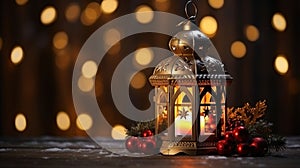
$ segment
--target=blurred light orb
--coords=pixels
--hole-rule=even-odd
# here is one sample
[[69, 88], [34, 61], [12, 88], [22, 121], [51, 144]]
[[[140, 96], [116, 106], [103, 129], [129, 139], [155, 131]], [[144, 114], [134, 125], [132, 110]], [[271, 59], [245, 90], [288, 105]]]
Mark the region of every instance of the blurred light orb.
[[81, 21], [84, 25], [88, 26], [94, 24], [100, 16], [101, 14], [100, 5], [96, 2], [91, 2], [91, 4], [90, 2], [82, 13], [81, 17]]
[[278, 55], [275, 60], [274, 65], [275, 69], [280, 75], [284, 75], [288, 72], [289, 68], [289, 64], [288, 61], [284, 55]]
[[222, 8], [224, 4], [224, 0], [208, 0], [209, 5], [213, 8], [218, 9]]
[[45, 7], [40, 16], [40, 18], [41, 22], [45, 25], [48, 25], [54, 22], [57, 16], [57, 12], [55, 8], [51, 6], [46, 6], [48, 7]]
[[287, 24], [285, 17], [280, 13], [275, 13], [272, 18], [272, 24], [274, 29], [276, 29], [276, 30], [281, 32], [286, 30]]
[[20, 5], [20, 6], [24, 5], [29, 1], [27, 0], [15, 0], [16, 4]]
[[105, 43], [107, 46], [111, 46], [115, 44], [121, 40], [121, 35], [120, 31], [114, 28], [110, 28], [112, 29], [107, 30], [104, 35], [104, 39]]
[[85, 62], [82, 67], [81, 72], [82, 70], [82, 75], [87, 78], [92, 78], [96, 75], [98, 68], [98, 67], [95, 61], [89, 60]]
[[80, 113], [77, 117], [76, 122], [77, 127], [81, 130], [85, 131], [89, 130], [92, 126], [93, 125], [93, 121], [90, 115], [83, 113], [81, 115]]
[[62, 111], [61, 111], [57, 114], [56, 119], [56, 121], [57, 125], [60, 130], [65, 131], [69, 129], [70, 127], [70, 120], [69, 116], [66, 112]]
[[170, 7], [171, 3], [170, 0], [155, 0], [155, 1], [154, 5], [157, 10], [162, 11], [167, 11]]
[[144, 73], [140, 72], [137, 73], [132, 75], [131, 79], [130, 84], [134, 89], [140, 89], [144, 87], [146, 85], [147, 79]]
[[239, 41], [234, 41], [236, 42], [232, 43], [231, 47], [231, 51], [232, 55], [236, 58], [243, 58], [246, 54], [247, 50], [245, 44], [243, 42]]
[[64, 49], [68, 44], [68, 36], [66, 32], [60, 31], [62, 32], [58, 32], [54, 35], [53, 40], [53, 46], [57, 49]]
[[207, 35], [209, 37], [213, 37], [216, 33], [218, 28], [218, 24], [215, 18], [211, 16], [206, 16], [201, 19], [200, 24], [199, 26], [201, 31]]
[[112, 138], [116, 140], [123, 140], [125, 139], [127, 135], [126, 134], [126, 128], [124, 126], [120, 125], [115, 125], [112, 129], [111, 134]]
[[152, 61], [154, 56], [152, 55], [154, 55], [152, 50], [148, 48], [142, 48], [138, 50], [135, 53], [135, 61], [140, 65], [144, 66], [149, 65]]
[[260, 34], [258, 29], [253, 25], [248, 25], [246, 28], [246, 29], [245, 33], [248, 40], [252, 42], [257, 41], [259, 38]]
[[21, 132], [25, 131], [26, 127], [27, 127], [27, 123], [26, 118], [24, 114], [19, 113], [19, 114], [16, 115], [15, 120], [15, 127], [17, 130], [17, 131]]
[[154, 16], [154, 12], [153, 11], [149, 6], [145, 5], [141, 5], [137, 7], [135, 12], [136, 18], [139, 23], [145, 24], [149, 23], [153, 20]]
[[66, 18], [69, 22], [73, 22], [77, 21], [80, 15], [81, 10], [79, 4], [77, 3], [72, 3], [66, 8], [65, 12], [65, 16]]
[[14, 47], [11, 53], [11, 59], [12, 63], [17, 64], [18, 64], [22, 61], [24, 54], [22, 47], [18, 46], [17, 46], [15, 47]]
[[81, 76], [78, 80], [78, 84], [77, 82], [79, 89], [83, 92], [90, 92], [94, 87], [94, 82], [93, 78], [87, 78], [83, 76]]
[[118, 0], [103, 0], [101, 4], [101, 8], [104, 13], [109, 14], [114, 12], [118, 7]]

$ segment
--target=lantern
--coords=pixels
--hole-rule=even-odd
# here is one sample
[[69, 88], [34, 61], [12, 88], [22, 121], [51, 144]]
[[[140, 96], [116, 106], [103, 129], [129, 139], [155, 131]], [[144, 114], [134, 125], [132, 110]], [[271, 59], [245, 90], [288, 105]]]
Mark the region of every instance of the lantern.
[[226, 86], [232, 81], [232, 77], [228, 73], [224, 71], [224, 65], [216, 57], [218, 54], [208, 37], [198, 30], [191, 21], [184, 22], [183, 30], [177, 33], [169, 42], [169, 46], [174, 55], [160, 62], [154, 70], [153, 74], [149, 79], [151, 85], [155, 87], [155, 97], [154, 95], [155, 106], [156, 124], [155, 133], [161, 137], [163, 143], [160, 152], [166, 155], [173, 155], [182, 152], [188, 154], [197, 154], [213, 152], [216, 151], [215, 144], [225, 132], [226, 124]]

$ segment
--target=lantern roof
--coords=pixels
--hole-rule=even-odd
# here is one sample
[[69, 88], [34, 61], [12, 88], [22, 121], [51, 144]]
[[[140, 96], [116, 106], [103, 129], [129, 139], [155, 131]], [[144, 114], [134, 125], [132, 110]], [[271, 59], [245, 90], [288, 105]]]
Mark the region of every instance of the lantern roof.
[[[161, 61], [155, 68], [153, 74], [149, 79], [150, 83], [154, 86], [173, 85], [175, 84], [180, 85], [217, 85], [224, 84], [229, 81], [230, 82], [233, 78], [226, 72], [224, 70], [220, 71], [220, 65], [223, 69], [223, 65], [218, 61], [211, 59], [213, 58], [208, 58], [204, 60], [205, 62], [198, 60], [195, 61], [195, 64], [190, 65], [184, 61], [182, 57], [176, 56], [171, 56]], [[192, 65], [196, 66], [193, 71]]]

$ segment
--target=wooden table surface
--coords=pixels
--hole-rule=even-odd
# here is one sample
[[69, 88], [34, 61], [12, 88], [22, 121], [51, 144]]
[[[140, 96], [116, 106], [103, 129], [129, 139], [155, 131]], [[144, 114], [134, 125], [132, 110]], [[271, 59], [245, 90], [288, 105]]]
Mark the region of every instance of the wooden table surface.
[[[0, 167], [51, 167], [64, 167], [68, 168], [81, 167], [88, 168], [95, 167], [99, 168], [110, 167], [130, 168], [135, 167], [140, 167], [144, 168], [151, 167], [170, 167], [174, 168], [178, 167], [182, 168], [195, 167], [199, 168], [214, 167], [231, 167], [229, 168], [240, 167], [244, 168], [251, 167], [271, 167], [286, 168], [291, 167], [300, 168], [300, 137], [288, 137], [286, 150], [279, 152], [274, 152], [269, 155], [262, 157], [240, 157], [236, 156], [228, 157], [213, 155], [188, 156], [184, 155], [172, 156], [163, 156], [159, 154], [153, 156], [143, 157], [128, 157], [112, 153], [104, 149], [90, 139], [81, 137], [77, 138], [39, 137], [41, 138], [0, 138]], [[107, 142], [107, 144], [115, 145], [117, 143], [122, 144], [122, 141]]]

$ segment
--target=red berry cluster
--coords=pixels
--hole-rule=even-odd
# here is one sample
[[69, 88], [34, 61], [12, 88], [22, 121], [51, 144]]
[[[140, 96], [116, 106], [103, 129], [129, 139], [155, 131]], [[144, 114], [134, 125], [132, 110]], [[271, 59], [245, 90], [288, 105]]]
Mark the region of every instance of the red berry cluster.
[[132, 153], [143, 153], [148, 155], [158, 153], [158, 149], [160, 148], [161, 142], [154, 137], [152, 131], [150, 130], [145, 130], [141, 135], [141, 137], [136, 137], [132, 136], [126, 139], [125, 145], [128, 151]]
[[266, 140], [260, 137], [250, 138], [250, 135], [247, 129], [243, 126], [239, 126], [235, 128], [234, 127], [233, 131], [227, 131], [224, 136], [224, 140], [219, 140], [216, 146], [218, 154], [221, 155], [229, 156], [234, 154], [238, 154], [240, 156], [250, 156], [248, 155], [255, 156], [262, 156], [266, 154], [268, 150], [268, 145]]

